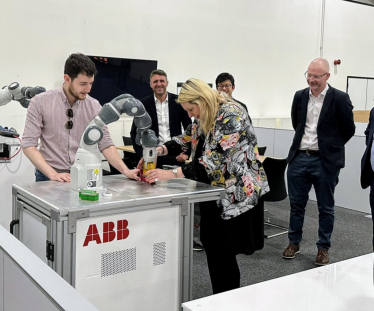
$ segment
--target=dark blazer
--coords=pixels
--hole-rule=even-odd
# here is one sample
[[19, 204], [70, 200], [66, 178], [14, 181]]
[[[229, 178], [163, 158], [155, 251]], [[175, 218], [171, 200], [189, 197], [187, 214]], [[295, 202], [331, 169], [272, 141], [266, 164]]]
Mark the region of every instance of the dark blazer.
[[[345, 166], [345, 150], [344, 146], [355, 133], [355, 126], [353, 118], [353, 107], [348, 95], [330, 86], [324, 99], [318, 122], [317, 129], [318, 143], [321, 160], [324, 166], [330, 171], [335, 171]], [[309, 96], [309, 88], [297, 91], [294, 97], [291, 112], [292, 124], [295, 131], [293, 142], [291, 146], [287, 160], [289, 164], [295, 157], [300, 146], [301, 141], [304, 134], [306, 121]]]
[[247, 113], [249, 117], [250, 122], [252, 123], [251, 117], [249, 115], [247, 107], [245, 104], [233, 98], [232, 97], [233, 100], [243, 106], [243, 107]]
[[367, 127], [365, 131], [366, 141], [366, 147], [365, 151], [361, 160], [361, 177], [360, 179], [361, 183], [361, 187], [364, 189], [371, 185], [372, 180], [374, 176], [373, 170], [371, 166], [371, 160], [370, 162], [371, 155], [371, 151], [373, 139], [374, 129], [374, 108], [372, 108], [370, 114], [369, 122]]
[[248, 114], [248, 109], [246, 105], [243, 103], [233, 98], [232, 97], [233, 100], [243, 106], [243, 107], [246, 111]]
[[[188, 113], [184, 110], [180, 104], [176, 103], [177, 96], [176, 94], [168, 93], [169, 120], [170, 126], [170, 133], [171, 137], [173, 137], [182, 134], [181, 124], [185, 130], [190, 123], [191, 125], [191, 120], [188, 115]], [[155, 101], [154, 94], [139, 100], [143, 103], [146, 110], [150, 116], [152, 121], [152, 125], [151, 128], [155, 133], [158, 138], [159, 134], [159, 126], [158, 121]], [[135, 143], [136, 133], [137, 129], [133, 121], [131, 131], [130, 133], [134, 149], [139, 157], [143, 156], [142, 155], [142, 147]]]

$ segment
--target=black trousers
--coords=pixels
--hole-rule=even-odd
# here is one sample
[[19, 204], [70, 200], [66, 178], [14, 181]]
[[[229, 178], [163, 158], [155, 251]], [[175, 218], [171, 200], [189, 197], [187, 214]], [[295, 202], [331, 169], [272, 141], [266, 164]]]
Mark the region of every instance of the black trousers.
[[373, 249], [374, 251], [374, 178], [373, 178], [371, 183], [370, 192], [370, 204], [372, 217], [373, 227], [373, 240], [372, 238]]
[[213, 292], [215, 294], [230, 290], [235, 289], [240, 287], [240, 271], [236, 259], [236, 255], [240, 253], [247, 254], [251, 254], [256, 250], [263, 248], [264, 235], [263, 230], [263, 202], [261, 201], [252, 209], [234, 218], [227, 220], [222, 219], [220, 215], [220, 211], [215, 201], [200, 203], [201, 222], [200, 225], [200, 238], [206, 253], [208, 266]]

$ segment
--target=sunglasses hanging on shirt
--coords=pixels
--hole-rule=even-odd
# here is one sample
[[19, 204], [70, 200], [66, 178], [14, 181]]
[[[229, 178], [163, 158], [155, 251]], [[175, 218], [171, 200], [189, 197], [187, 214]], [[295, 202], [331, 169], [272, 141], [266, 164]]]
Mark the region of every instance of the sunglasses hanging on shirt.
[[[65, 124], [65, 128], [69, 130], [73, 128], [73, 122], [72, 120], [68, 120]], [[66, 110], [66, 113], [67, 117], [72, 118], [73, 118], [74, 114], [72, 109], [70, 108]]]

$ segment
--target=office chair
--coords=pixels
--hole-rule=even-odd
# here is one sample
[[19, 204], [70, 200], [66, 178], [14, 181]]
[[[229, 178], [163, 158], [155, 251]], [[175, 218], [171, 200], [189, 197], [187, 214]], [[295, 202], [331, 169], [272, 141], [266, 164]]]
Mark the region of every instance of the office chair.
[[123, 136], [123, 140], [124, 146], [131, 146], [132, 144], [132, 142], [131, 137], [129, 137]]
[[[287, 162], [286, 159], [281, 159], [269, 157], [266, 157], [262, 164], [263, 164], [264, 169], [267, 176], [270, 189], [270, 192], [266, 193], [262, 198], [264, 202], [276, 202], [284, 200], [287, 196], [287, 192], [285, 182], [285, 170], [287, 166]], [[265, 238], [270, 238], [284, 234], [288, 233], [288, 228], [283, 226], [277, 225], [270, 222], [270, 220], [264, 221], [264, 224], [273, 227], [280, 229], [283, 229], [283, 231], [279, 233], [271, 235], [265, 235]]]
[[258, 147], [258, 148], [259, 155], [263, 155], [262, 156], [265, 154], [267, 147], [266, 146], [262, 147]]

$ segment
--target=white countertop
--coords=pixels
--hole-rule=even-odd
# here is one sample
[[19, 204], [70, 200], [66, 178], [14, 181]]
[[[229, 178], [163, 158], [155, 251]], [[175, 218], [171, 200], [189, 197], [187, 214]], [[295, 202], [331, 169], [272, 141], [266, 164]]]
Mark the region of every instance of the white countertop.
[[230, 310], [241, 311], [266, 311], [270, 310], [285, 311], [295, 310], [299, 311], [314, 310], [343, 311], [347, 310], [370, 311], [374, 310], [373, 262], [374, 254], [369, 254], [326, 266], [313, 269], [287, 276], [248, 286], [235, 290], [187, 302], [182, 304], [184, 311], [226, 311]]

